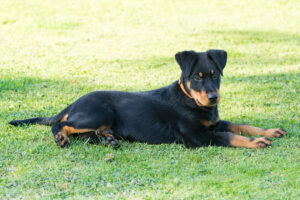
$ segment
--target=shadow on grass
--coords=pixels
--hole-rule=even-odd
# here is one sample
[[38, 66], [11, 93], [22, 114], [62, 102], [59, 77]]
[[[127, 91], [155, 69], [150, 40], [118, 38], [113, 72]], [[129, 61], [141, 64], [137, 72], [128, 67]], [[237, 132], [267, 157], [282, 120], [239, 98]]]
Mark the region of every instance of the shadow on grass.
[[223, 80], [222, 79], [223, 83], [237, 84], [242, 83], [250, 83], [254, 85], [263, 83], [270, 84], [286, 84], [290, 83], [293, 85], [295, 85], [294, 89], [299, 88], [300, 72], [298, 72], [293, 73], [283, 73], [255, 75], [235, 76], [230, 74], [226, 75], [225, 73]]
[[[280, 66], [289, 65], [296, 65], [300, 63], [300, 57], [296, 55], [292, 55], [281, 57], [274, 56], [273, 58], [268, 56], [263, 55], [263, 53], [259, 52], [258, 52], [254, 54], [246, 53], [242, 53], [236, 52], [234, 56], [228, 58], [228, 62], [233, 64], [242, 65], [244, 64], [262, 66], [260, 65], [265, 65], [266, 67], [269, 65], [277, 65], [275, 66], [282, 65]], [[230, 55], [233, 52], [229, 52]]]
[[56, 85], [65, 84], [68, 82], [64, 81], [60, 81], [48, 79], [42, 79], [35, 77], [19, 77], [11, 79], [5, 78], [0, 78], [0, 94], [6, 91], [23, 92], [31, 90], [41, 90], [45, 89], [49, 87], [52, 87]]
[[[268, 47], [257, 48], [257, 53], [240, 52], [239, 50], [234, 50], [229, 52], [229, 62], [233, 63], [242, 64], [248, 63], [249, 64], [266, 65], [270, 64], [274, 65], [293, 64], [300, 64], [300, 57], [295, 53], [291, 51], [287, 52], [282, 52], [284, 56], [278, 56], [280, 53], [281, 46], [287, 47], [292, 46], [295, 48], [300, 45], [300, 38], [299, 34], [286, 33], [275, 31], [268, 31], [246, 30], [214, 30], [212, 31], [208, 30], [207, 32], [195, 33], [188, 35], [190, 37], [203, 37], [209, 40], [212, 45], [218, 45], [217, 42], [220, 41], [224, 47], [224, 50], [226, 50], [226, 46], [237, 47], [242, 45], [246, 45], [253, 44], [258, 46], [267, 44]], [[271, 55], [274, 50], [276, 55]], [[203, 36], [204, 34], [209, 36]]]
[[243, 44], [264, 43], [270, 43], [274, 44], [283, 43], [290, 43], [288, 42], [296, 43], [300, 43], [300, 36], [297, 34], [286, 33], [275, 31], [267, 31], [247, 30], [228, 30], [222, 31], [217, 30], [213, 31], [208, 31], [209, 34], [214, 35], [221, 35], [224, 39], [226, 41], [230, 41], [237, 44]]
[[[35, 77], [18, 77], [12, 79], [4, 78], [0, 78], [0, 94], [3, 94], [5, 92], [22, 92], [31, 91], [31, 92], [47, 90], [52, 90], [64, 92], [64, 90], [70, 91], [70, 87], [72, 87], [71, 82], [67, 80], [63, 80], [43, 79]], [[225, 72], [223, 79], [223, 83], [228, 83], [232, 84], [237, 83], [250, 83], [254, 85], [260, 83], [265, 83], [276, 84], [280, 82], [284, 84], [289, 83], [295, 84], [295, 89], [299, 88], [300, 72], [290, 73], [263, 74], [261, 75], [244, 75], [235, 76], [231, 74], [226, 73], [226, 67]], [[157, 60], [161, 60], [161, 64], [155, 64], [152, 68], [170, 67], [168, 63], [174, 62], [174, 65], [176, 65], [172, 57], [164, 57], [162, 58], [154, 58]], [[99, 88], [100, 91], [104, 88], [110, 88], [111, 86], [104, 83], [100, 86], [95, 83], [97, 82], [89, 82], [87, 86], [84, 84], [77, 84], [79, 89], [82, 87], [95, 88]], [[138, 62], [139, 63], [146, 61], [136, 60], [123, 60], [121, 61], [115, 61], [123, 63], [123, 65], [130, 66], [130, 63]], [[143, 73], [143, 71], [147, 71], [148, 67], [143, 67], [136, 73]], [[137, 88], [129, 88], [125, 91], [138, 91], [138, 85]], [[171, 83], [177, 79], [175, 79], [170, 82]], [[166, 85], [162, 85], [158, 87], [162, 87]], [[178, 73], [180, 70], [178, 66]]]

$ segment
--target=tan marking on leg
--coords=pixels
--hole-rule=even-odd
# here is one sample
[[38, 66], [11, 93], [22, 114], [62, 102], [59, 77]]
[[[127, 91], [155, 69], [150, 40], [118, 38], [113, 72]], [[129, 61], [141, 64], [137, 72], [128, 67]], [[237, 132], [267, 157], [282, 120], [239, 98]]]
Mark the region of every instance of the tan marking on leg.
[[62, 119], [59, 121], [62, 122], [67, 121], [68, 115], [67, 113], [66, 115], [64, 115]]
[[111, 129], [111, 125], [104, 125], [100, 127], [101, 132], [102, 131], [106, 131], [110, 129]]
[[111, 125], [104, 125], [99, 128], [100, 129], [95, 130], [95, 134], [98, 135], [100, 135], [103, 131], [107, 131], [107, 130], [111, 129]]
[[212, 76], [214, 74], [214, 70], [211, 70], [210, 73]]
[[201, 72], [199, 72], [199, 76], [202, 78], [203, 77], [203, 73]]
[[73, 127], [68, 126], [64, 126], [61, 130], [60, 132], [63, 134], [66, 134], [68, 136], [73, 134], [84, 133], [93, 131], [97, 131], [94, 129], [76, 129]]
[[228, 127], [228, 129], [232, 132], [236, 134], [247, 134], [251, 136], [256, 136], [260, 135], [270, 137], [281, 137], [285, 135], [286, 135], [286, 131], [283, 131], [285, 130], [279, 128], [275, 129], [270, 129], [264, 130], [260, 128], [251, 126], [250, 125], [234, 124], [230, 124]]
[[228, 127], [228, 129], [232, 132], [236, 134], [244, 134], [246, 133], [252, 136], [254, 136], [258, 135], [260, 134], [257, 134], [262, 132], [262, 129], [256, 127], [248, 126], [250, 125], [236, 124], [230, 124]]
[[263, 148], [267, 147], [271, 145], [271, 141], [268, 139], [264, 137], [258, 138], [252, 138], [252, 139], [244, 137], [245, 136], [233, 135], [233, 133], [230, 137], [230, 146], [234, 147], [238, 147], [255, 148]]
[[64, 126], [55, 136], [55, 141], [62, 147], [64, 147], [66, 143], [68, 144], [69, 146], [70, 142], [69, 136], [73, 134], [85, 133], [87, 132], [96, 131], [93, 129], [76, 129], [73, 127], [68, 126]]

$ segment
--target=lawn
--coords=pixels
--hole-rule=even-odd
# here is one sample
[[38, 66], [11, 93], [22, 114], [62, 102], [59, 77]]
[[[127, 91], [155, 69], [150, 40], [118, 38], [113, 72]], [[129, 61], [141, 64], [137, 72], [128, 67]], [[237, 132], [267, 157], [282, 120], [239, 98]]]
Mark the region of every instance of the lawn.
[[[22, 1], [10, 0], [0, 0], [0, 199], [186, 199], [300, 199], [300, 102], [300, 16], [299, 1], [278, 0], [274, 1], [253, 0], [203, 1], [192, 0], [182, 1], [166, 0], [162, 1], [120, 0], [111, 1], [61, 0], [42, 1], [26, 0]], [[247, 123], [264, 128], [274, 128], [281, 127], [289, 131], [285, 138], [274, 139], [271, 147], [264, 149], [227, 148], [210, 146], [196, 149], [187, 149], [182, 145], [151, 145], [121, 141], [121, 148], [117, 150], [99, 145], [92, 145], [85, 141], [73, 139], [71, 147], [63, 149], [56, 146], [50, 128], [45, 126], [13, 127], [7, 124], [10, 120], [41, 116], [52, 116], [82, 95], [97, 90], [145, 91], [165, 86], [180, 78], [180, 70], [174, 59], [174, 54], [179, 51], [193, 49], [199, 51], [205, 51], [211, 48], [225, 49], [228, 53], [228, 60], [221, 86], [220, 118], [236, 122]]]

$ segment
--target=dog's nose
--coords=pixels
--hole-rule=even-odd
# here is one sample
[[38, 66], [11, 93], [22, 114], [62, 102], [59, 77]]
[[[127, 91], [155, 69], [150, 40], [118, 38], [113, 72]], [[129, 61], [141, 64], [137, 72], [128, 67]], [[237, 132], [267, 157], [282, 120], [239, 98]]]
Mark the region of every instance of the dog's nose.
[[217, 101], [218, 95], [217, 93], [209, 93], [208, 95], [207, 93], [207, 98], [208, 98], [210, 102], [215, 103]]

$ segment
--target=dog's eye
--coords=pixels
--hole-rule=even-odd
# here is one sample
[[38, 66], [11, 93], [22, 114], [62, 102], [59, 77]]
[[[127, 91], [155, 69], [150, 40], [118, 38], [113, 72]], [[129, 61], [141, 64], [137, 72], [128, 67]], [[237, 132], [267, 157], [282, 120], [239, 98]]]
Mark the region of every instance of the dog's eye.
[[212, 77], [214, 80], [218, 79], [218, 76], [217, 75], [213, 75]]
[[194, 80], [198, 81], [202, 81], [203, 79], [203, 78], [197, 75], [195, 75], [194, 78]]

